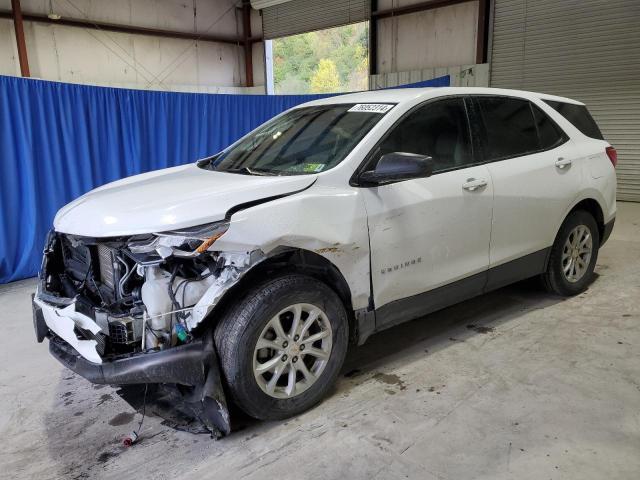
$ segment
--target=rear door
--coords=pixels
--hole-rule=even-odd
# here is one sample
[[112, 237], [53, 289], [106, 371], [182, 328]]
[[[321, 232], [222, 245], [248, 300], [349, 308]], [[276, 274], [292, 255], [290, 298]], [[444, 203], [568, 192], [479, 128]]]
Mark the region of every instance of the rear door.
[[[373, 153], [367, 168], [372, 170], [383, 153], [406, 152], [432, 156], [434, 163], [433, 176], [362, 189], [367, 211], [371, 249], [372, 282], [376, 309], [376, 326], [380, 328], [416, 317], [425, 312], [451, 303], [454, 296], [467, 297], [480, 293], [486, 281], [493, 195], [491, 181], [487, 167], [479, 164], [471, 145], [470, 132], [464, 98], [452, 97], [428, 102], [409, 113], [390, 131]], [[458, 283], [459, 287], [427, 298], [419, 294], [453, 283]]]
[[541, 272], [545, 265], [547, 250], [552, 244], [563, 216], [579, 191], [583, 172], [581, 158], [573, 143], [554, 121], [536, 105], [525, 99], [502, 96], [475, 96], [474, 101], [475, 126], [482, 143], [483, 155], [493, 182], [494, 196], [488, 288], [494, 288]]

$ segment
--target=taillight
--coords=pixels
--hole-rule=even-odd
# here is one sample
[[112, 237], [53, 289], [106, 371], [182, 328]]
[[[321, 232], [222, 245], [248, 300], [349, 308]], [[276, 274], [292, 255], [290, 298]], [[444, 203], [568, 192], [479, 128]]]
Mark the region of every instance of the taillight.
[[615, 148], [611, 146], [610, 146], [606, 148], [606, 153], [615, 169], [617, 165], [618, 160], [617, 156], [617, 152]]

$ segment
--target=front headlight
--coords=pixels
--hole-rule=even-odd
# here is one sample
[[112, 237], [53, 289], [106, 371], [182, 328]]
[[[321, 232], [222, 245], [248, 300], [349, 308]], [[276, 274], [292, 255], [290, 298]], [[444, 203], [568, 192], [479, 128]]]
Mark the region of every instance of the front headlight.
[[133, 240], [128, 246], [130, 251], [135, 254], [140, 253], [149, 253], [155, 251], [162, 257], [166, 258], [172, 255], [186, 257], [196, 256], [205, 252], [212, 246], [214, 242], [222, 236], [229, 229], [229, 222], [223, 221], [188, 228], [153, 234], [151, 237], [140, 240]]

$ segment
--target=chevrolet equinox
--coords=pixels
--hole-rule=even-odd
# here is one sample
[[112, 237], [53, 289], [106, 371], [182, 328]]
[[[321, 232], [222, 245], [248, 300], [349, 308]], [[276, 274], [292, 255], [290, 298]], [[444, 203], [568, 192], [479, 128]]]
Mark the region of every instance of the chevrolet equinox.
[[582, 292], [592, 279], [598, 251], [611, 232], [616, 215], [616, 151], [605, 140], [584, 104], [570, 99], [528, 92], [482, 88], [392, 89], [352, 94], [305, 103], [276, 116], [221, 152], [197, 162], [123, 179], [88, 192], [59, 211], [46, 241], [38, 286], [33, 301], [37, 341], [49, 338], [50, 353], [70, 369], [94, 383], [118, 385], [153, 385], [171, 389], [212, 434], [221, 435], [231, 431], [227, 400], [257, 419], [284, 419], [314, 406], [335, 382], [350, 344], [362, 344], [371, 334], [522, 279], [538, 276], [551, 293], [567, 296]]

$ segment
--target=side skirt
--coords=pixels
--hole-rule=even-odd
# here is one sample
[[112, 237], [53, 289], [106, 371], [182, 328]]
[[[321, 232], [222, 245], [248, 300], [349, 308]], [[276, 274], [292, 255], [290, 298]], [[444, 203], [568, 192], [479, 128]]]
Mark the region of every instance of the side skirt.
[[[375, 329], [366, 333], [375, 333], [402, 323], [416, 319], [460, 302], [502, 287], [543, 273], [546, 269], [551, 247], [549, 247], [474, 275], [420, 294], [388, 303], [379, 308], [375, 309]], [[358, 344], [362, 344], [366, 339], [360, 336]]]

